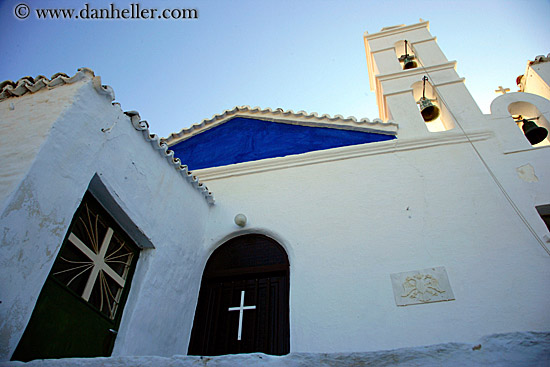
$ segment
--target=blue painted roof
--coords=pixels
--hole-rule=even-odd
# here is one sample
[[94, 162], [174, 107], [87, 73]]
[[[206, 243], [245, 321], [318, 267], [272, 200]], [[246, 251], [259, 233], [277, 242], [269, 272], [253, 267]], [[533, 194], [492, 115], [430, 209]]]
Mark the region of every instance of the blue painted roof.
[[170, 147], [178, 158], [192, 170], [226, 165], [269, 158], [279, 157], [326, 149], [395, 139], [395, 136], [375, 133], [331, 128], [297, 125], [239, 117], [236, 117], [222, 124], [193, 136]]

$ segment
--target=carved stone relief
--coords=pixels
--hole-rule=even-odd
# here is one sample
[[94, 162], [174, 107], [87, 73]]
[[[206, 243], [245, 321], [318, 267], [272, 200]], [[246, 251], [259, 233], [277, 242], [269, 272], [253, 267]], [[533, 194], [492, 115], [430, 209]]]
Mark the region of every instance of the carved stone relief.
[[414, 271], [390, 274], [395, 300], [397, 306], [403, 306], [426, 303], [455, 300], [454, 295], [451, 288], [446, 271], [444, 267], [436, 267]]

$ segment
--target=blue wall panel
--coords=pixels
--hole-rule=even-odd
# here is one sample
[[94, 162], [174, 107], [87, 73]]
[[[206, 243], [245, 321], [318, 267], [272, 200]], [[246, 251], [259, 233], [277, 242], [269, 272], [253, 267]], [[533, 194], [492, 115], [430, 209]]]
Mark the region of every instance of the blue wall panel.
[[393, 135], [388, 135], [330, 128], [312, 127], [264, 121], [247, 118], [235, 118], [223, 124], [198, 134], [171, 147], [177, 157], [192, 170], [204, 168], [222, 166], [231, 164], [296, 154], [345, 146], [395, 139]]

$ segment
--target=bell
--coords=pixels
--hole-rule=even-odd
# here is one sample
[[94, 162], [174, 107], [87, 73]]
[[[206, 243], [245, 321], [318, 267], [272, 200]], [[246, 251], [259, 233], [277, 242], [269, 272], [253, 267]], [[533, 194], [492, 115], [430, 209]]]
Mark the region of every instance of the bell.
[[414, 61], [414, 56], [407, 55], [403, 55], [405, 56], [403, 59], [403, 65], [404, 63], [403, 69], [406, 70], [418, 67], [416, 61]]
[[531, 144], [532, 145], [538, 144], [544, 140], [548, 135], [548, 130], [543, 127], [538, 126], [534, 121], [526, 120], [528, 119], [523, 119], [522, 129], [524, 132], [524, 134]]
[[408, 41], [406, 40], [404, 41], [405, 45], [405, 54], [400, 57], [399, 56], [399, 61], [403, 63], [403, 69], [406, 70], [414, 68], [418, 67], [416, 61], [414, 61], [415, 57], [414, 55], [409, 55], [407, 51], [407, 47]]
[[425, 97], [421, 97], [418, 102], [422, 116], [425, 122], [429, 122], [435, 120], [440, 115], [440, 111], [438, 107], [431, 102], [431, 100]]

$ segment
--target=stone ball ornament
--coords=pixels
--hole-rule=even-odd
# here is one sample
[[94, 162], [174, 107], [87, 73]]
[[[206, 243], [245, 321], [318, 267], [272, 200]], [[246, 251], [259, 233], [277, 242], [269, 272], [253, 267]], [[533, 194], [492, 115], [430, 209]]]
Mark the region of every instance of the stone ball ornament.
[[244, 214], [240, 213], [241, 214], [237, 214], [234, 219], [235, 225], [236, 223], [239, 227], [243, 227], [245, 226], [247, 222], [247, 218]]

